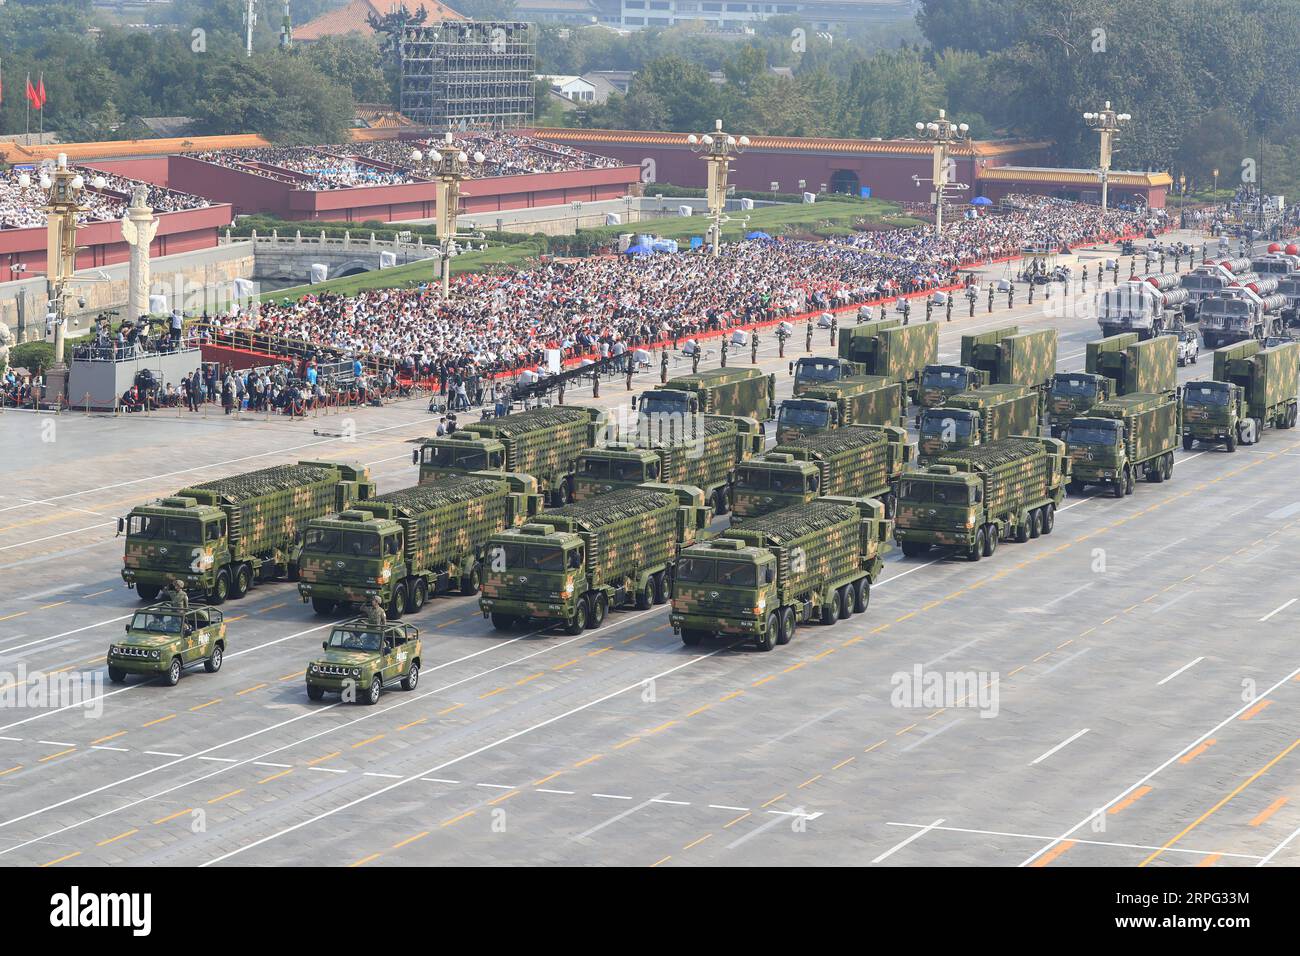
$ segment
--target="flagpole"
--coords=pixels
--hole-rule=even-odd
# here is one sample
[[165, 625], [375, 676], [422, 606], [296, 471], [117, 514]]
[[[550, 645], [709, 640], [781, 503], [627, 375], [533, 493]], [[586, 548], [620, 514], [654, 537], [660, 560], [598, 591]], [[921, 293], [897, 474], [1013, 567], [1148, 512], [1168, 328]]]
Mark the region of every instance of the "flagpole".
[[[28, 94], [26, 97], [26, 145], [30, 147], [30, 118], [31, 98]], [[30, 79], [30, 72], [28, 72], [26, 78], [27, 89], [31, 90]]]
[[43, 71], [40, 71], [38, 81], [38, 88], [42, 93], [42, 101], [39, 109], [40, 117], [40, 137], [43, 141], [44, 123], [44, 118]]

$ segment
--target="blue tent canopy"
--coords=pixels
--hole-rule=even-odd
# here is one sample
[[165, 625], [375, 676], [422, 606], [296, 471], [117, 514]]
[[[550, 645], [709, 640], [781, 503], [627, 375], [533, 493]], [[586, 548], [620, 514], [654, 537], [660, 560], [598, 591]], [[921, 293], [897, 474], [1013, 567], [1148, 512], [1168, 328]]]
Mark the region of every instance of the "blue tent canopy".
[[978, 196], [970, 201], [970, 205], [981, 206], [987, 206], [992, 205], [992, 201], [988, 198], [983, 196]]
[[747, 234], [745, 238], [748, 240], [761, 239], [771, 239], [770, 235], [761, 231], [754, 231]]
[[652, 249], [642, 244], [635, 244], [630, 246], [625, 250], [625, 254], [630, 255], [647, 255], [652, 254]]

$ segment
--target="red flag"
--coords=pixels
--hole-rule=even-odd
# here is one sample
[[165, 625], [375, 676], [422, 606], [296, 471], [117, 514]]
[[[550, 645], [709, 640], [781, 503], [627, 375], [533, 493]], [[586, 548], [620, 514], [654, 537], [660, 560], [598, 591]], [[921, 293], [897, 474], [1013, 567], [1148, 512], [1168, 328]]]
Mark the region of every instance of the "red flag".
[[47, 100], [47, 96], [43, 81], [43, 72], [38, 79], [37, 94], [39, 101], [37, 108], [43, 108]]
[[37, 92], [30, 81], [30, 75], [28, 75], [26, 83], [26, 96], [31, 107], [41, 109], [41, 101]]

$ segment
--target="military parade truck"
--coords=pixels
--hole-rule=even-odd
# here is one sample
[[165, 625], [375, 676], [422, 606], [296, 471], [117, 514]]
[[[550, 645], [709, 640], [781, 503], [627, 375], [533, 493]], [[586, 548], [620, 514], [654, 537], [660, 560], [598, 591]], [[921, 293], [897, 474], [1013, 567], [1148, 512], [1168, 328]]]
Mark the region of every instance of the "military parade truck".
[[387, 687], [400, 682], [401, 689], [409, 691], [416, 688], [422, 663], [422, 644], [418, 628], [406, 623], [394, 622], [370, 624], [363, 617], [335, 625], [322, 644], [323, 655], [308, 663], [305, 673], [306, 690], [309, 700], [320, 701], [326, 692], [341, 694], [342, 700], [371, 705], [376, 704]]
[[611, 443], [581, 452], [575, 478], [574, 499], [581, 501], [616, 490], [651, 482], [693, 486], [701, 489], [717, 514], [726, 514], [730, 507], [737, 465], [763, 450], [764, 440], [760, 424], [755, 419], [724, 416], [700, 416], [698, 436], [672, 442], [646, 441]]
[[1238, 281], [1236, 276], [1249, 274], [1250, 259], [1238, 258], [1216, 261], [1207, 260], [1191, 271], [1179, 277], [1179, 288], [1186, 291], [1188, 297], [1182, 304], [1185, 322], [1196, 322], [1200, 302], [1205, 298], [1217, 295], [1225, 288]]
[[706, 636], [731, 635], [753, 638], [760, 650], [767, 651], [792, 639], [799, 624], [814, 621], [827, 625], [868, 609], [871, 588], [883, 566], [883, 555], [889, 548], [890, 520], [884, 516], [884, 505], [877, 500], [831, 496], [766, 514], [707, 542], [684, 548], [676, 566], [670, 621], [686, 646], [697, 646]]
[[202, 606], [176, 608], [168, 602], [136, 611], [124, 628], [126, 637], [108, 647], [107, 668], [110, 681], [121, 684], [130, 673], [161, 678], [171, 687], [178, 683], [185, 669], [201, 663], [209, 674], [220, 670], [228, 644], [226, 626], [221, 610]]
[[916, 397], [919, 390], [920, 375], [925, 366], [936, 362], [938, 353], [938, 330], [935, 324], [898, 325], [897, 320], [879, 320], [841, 330], [838, 342], [839, 356], [853, 363], [857, 370], [854, 374], [882, 376], [905, 385], [910, 399]]
[[1179, 398], [1175, 389], [1164, 393], [1130, 393], [1098, 404], [1087, 415], [1076, 417], [1066, 430], [1067, 447], [1072, 461], [1072, 477], [1067, 490], [1077, 494], [1088, 484], [1109, 486], [1116, 498], [1131, 494], [1139, 476], [1150, 482], [1161, 482], [1173, 477], [1174, 453], [1182, 433]]
[[[797, 359], [794, 364], [794, 374], [793, 395], [798, 397], [808, 388], [831, 383], [853, 376], [862, 374], [859, 365], [839, 357], [805, 356]], [[885, 325], [897, 325], [897, 320], [886, 320]]]
[[942, 407], [926, 409], [922, 414], [919, 428], [917, 464], [923, 468], [937, 457], [949, 451], [1018, 435], [1036, 435], [1039, 430], [1039, 397], [1037, 391], [1026, 385], [1003, 385], [995, 384], [954, 395]]
[[1053, 437], [1061, 437], [1072, 418], [1087, 413], [1097, 404], [1112, 397], [1135, 393], [1157, 394], [1176, 388], [1179, 347], [1177, 335], [1161, 335], [1143, 340], [1130, 332], [1086, 343], [1085, 372], [1059, 372], [1053, 377], [1049, 421]]
[[535, 479], [526, 475], [486, 473], [480, 475], [450, 476], [360, 502], [344, 512], [313, 520], [307, 530], [300, 565], [299, 592], [304, 602], [309, 601], [319, 615], [364, 605], [377, 595], [391, 620], [421, 609], [429, 597], [457, 588], [461, 594], [477, 594], [482, 574], [481, 558], [489, 537], [498, 532], [521, 524], [541, 510]]
[[907, 395], [902, 382], [875, 375], [849, 377], [834, 382], [806, 387], [799, 397], [783, 400], [778, 412], [776, 438], [778, 442], [854, 424], [891, 425], [903, 426], [906, 417]]
[[[922, 410], [941, 406], [953, 396], [986, 384], [986, 377], [984, 371], [965, 365], [939, 364], [931, 364], [922, 369], [920, 391], [918, 403]], [[918, 413], [918, 424], [921, 417]]]
[[948, 453], [940, 457], [924, 471], [911, 472], [901, 481], [893, 534], [907, 556], [923, 554], [933, 545], [955, 548], [973, 562], [992, 555], [1002, 537], [1023, 541], [1053, 531], [1055, 512], [1063, 500], [1070, 473], [1070, 461], [1064, 441], [1044, 437], [1015, 437]]
[[1207, 348], [1213, 349], [1251, 338], [1262, 340], [1284, 325], [1281, 314], [1287, 303], [1286, 296], [1278, 292], [1279, 280], [1274, 276], [1247, 283], [1228, 286], [1215, 295], [1205, 297], [1200, 301], [1197, 317], [1202, 338]]
[[1045, 417], [1053, 376], [1056, 370], [1057, 354], [1057, 333], [1055, 328], [1023, 333], [1011, 332], [993, 340], [986, 339], [988, 334], [968, 337], [972, 341], [963, 340], [963, 364], [978, 369], [986, 375], [989, 384], [1010, 384], [1031, 386], [1040, 396], [1040, 418]]
[[560, 406], [533, 409], [465, 425], [451, 435], [425, 440], [413, 451], [413, 459], [420, 466], [419, 479], [421, 485], [450, 474], [491, 471], [530, 475], [537, 480], [540, 492], [555, 504], [572, 499], [574, 471], [579, 454], [601, 442], [606, 424], [604, 411], [591, 407]]
[[563, 623], [570, 634], [601, 626], [609, 610], [632, 602], [642, 610], [667, 599], [672, 564], [681, 545], [692, 541], [708, 520], [708, 511], [699, 488], [651, 483], [641, 487], [620, 490], [538, 515], [531, 523], [494, 536], [490, 541], [479, 609], [502, 631], [526, 620]]
[[880, 426], [854, 425], [840, 430], [805, 437], [779, 444], [771, 451], [742, 465], [738, 471], [731, 525], [735, 527], [753, 518], [827, 495], [879, 498], [885, 506], [887, 515], [892, 515], [895, 485], [913, 454], [906, 429], [894, 425]]
[[[669, 423], [684, 421], [694, 415], [718, 415], [748, 417], [764, 423], [776, 415], [775, 376], [752, 367], [712, 369], [674, 378], [656, 388], [642, 392], [636, 403], [642, 417]], [[651, 436], [657, 439], [668, 439], [667, 431]]]
[[1183, 448], [1190, 451], [1195, 441], [1223, 443], [1231, 453], [1239, 444], [1253, 444], [1261, 438], [1264, 427], [1293, 428], [1297, 421], [1297, 362], [1300, 357], [1300, 343], [1288, 342], [1264, 350], [1256, 340], [1247, 340], [1214, 351], [1213, 381], [1191, 381], [1183, 388]]
[[1183, 309], [1191, 300], [1191, 293], [1180, 285], [1181, 277], [1176, 273], [1165, 273], [1129, 280], [1117, 286], [1099, 291], [1096, 296], [1095, 305], [1102, 334], [1107, 337], [1131, 332], [1144, 340], [1161, 334], [1184, 319]]
[[244, 596], [256, 581], [281, 576], [296, 578], [299, 552], [309, 521], [375, 496], [375, 485], [365, 468], [325, 462], [304, 461], [294, 465], [282, 465], [190, 486], [149, 505], [139, 506], [118, 521], [118, 534], [127, 533], [122, 579], [145, 601], [152, 601], [174, 578], [184, 581], [191, 593], [205, 593], [213, 605]]

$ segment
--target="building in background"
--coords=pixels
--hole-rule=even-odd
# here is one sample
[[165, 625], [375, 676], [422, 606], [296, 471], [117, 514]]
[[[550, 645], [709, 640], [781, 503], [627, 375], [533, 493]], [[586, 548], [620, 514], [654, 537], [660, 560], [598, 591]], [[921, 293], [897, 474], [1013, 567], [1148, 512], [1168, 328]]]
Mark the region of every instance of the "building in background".
[[418, 125], [437, 129], [506, 128], [529, 125], [533, 121], [535, 105], [534, 83], [536, 50], [533, 26], [524, 22], [460, 21], [429, 23], [404, 28], [402, 39], [401, 112]]
[[[578, 25], [590, 25], [598, 22], [600, 18], [600, 10], [593, 0], [516, 0], [513, 13], [528, 22], [539, 23], [562, 23]], [[617, 12], [617, 1], [613, 7]]]
[[618, 21], [601, 20], [629, 28], [662, 27], [694, 23], [718, 30], [739, 31], [774, 16], [792, 16], [816, 30], [830, 31], [850, 25], [904, 21], [914, 17], [917, 7], [915, 0], [787, 0], [783, 2], [730, 2], [726, 0], [620, 0]]
[[426, 10], [426, 23], [466, 19], [459, 12], [438, 0], [352, 0], [347, 5], [327, 12], [303, 24], [294, 26], [293, 39], [294, 43], [311, 42], [328, 37], [336, 37], [355, 32], [371, 35], [375, 32], [369, 22], [370, 16], [380, 17], [396, 12], [403, 7], [412, 15], [416, 15], [420, 9]]
[[536, 78], [547, 82], [554, 93], [576, 103], [585, 104], [592, 104], [597, 102], [595, 85], [589, 80], [581, 76], [569, 75], [540, 74]]

